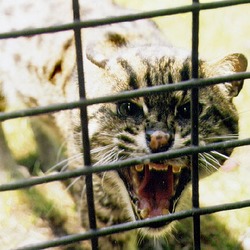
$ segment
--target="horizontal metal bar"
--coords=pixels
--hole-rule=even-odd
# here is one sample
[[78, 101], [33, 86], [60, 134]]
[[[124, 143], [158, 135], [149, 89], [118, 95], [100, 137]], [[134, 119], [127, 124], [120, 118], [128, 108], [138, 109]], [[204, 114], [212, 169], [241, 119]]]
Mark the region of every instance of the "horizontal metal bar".
[[121, 92], [113, 95], [81, 100], [73, 102], [56, 104], [47, 106], [43, 106], [27, 109], [10, 112], [0, 112], [0, 121], [2, 121], [16, 118], [21, 117], [33, 116], [42, 114], [49, 113], [77, 108], [84, 106], [92, 105], [100, 103], [115, 102], [115, 101], [122, 100], [139, 97], [146, 95], [162, 93], [163, 92], [172, 91], [185, 90], [198, 87], [204, 87], [216, 84], [223, 82], [233, 81], [246, 79], [250, 78], [250, 72], [244, 72], [240, 73], [237, 73], [230, 75], [205, 79], [193, 79], [173, 84], [155, 86], [142, 89]]
[[71, 30], [75, 28], [84, 28], [93, 27], [115, 23], [124, 22], [157, 17], [181, 14], [191, 12], [197, 10], [207, 10], [212, 9], [232, 6], [237, 5], [250, 3], [250, 0], [227, 0], [223, 1], [204, 3], [199, 3], [177, 7], [168, 9], [164, 9], [132, 14], [106, 18], [89, 20], [85, 21], [78, 21], [61, 25], [57, 25], [53, 26], [39, 28], [22, 30], [3, 33], [0, 34], [0, 39], [13, 38], [24, 36], [29, 36], [33, 35], [51, 33], [64, 31]]
[[204, 215], [218, 212], [222, 211], [238, 209], [248, 207], [250, 206], [250, 200], [241, 201], [232, 203], [221, 204], [215, 206], [211, 206], [203, 208], [197, 208], [183, 211], [163, 216], [152, 218], [145, 220], [123, 223], [109, 227], [99, 229], [95, 230], [91, 230], [81, 234], [77, 234], [66, 236], [61, 237], [57, 239], [52, 240], [36, 244], [28, 245], [15, 250], [27, 250], [42, 249], [69, 244], [73, 242], [77, 242], [90, 239], [93, 237], [98, 237], [116, 233], [130, 230], [138, 228], [147, 227], [156, 223], [163, 222], [170, 222], [174, 220], [178, 220], [190, 217], [196, 215]]
[[63, 180], [65, 179], [77, 177], [88, 174], [102, 172], [135, 165], [140, 164], [145, 164], [150, 161], [167, 159], [174, 158], [186, 155], [192, 155], [194, 154], [227, 148], [232, 148], [249, 145], [250, 143], [250, 138], [246, 139], [236, 140], [216, 143], [212, 143], [207, 145], [201, 146], [192, 146], [180, 149], [173, 150], [165, 152], [152, 154], [141, 157], [119, 161], [113, 163], [102, 165], [95, 166], [91, 168], [87, 167], [83, 167], [75, 170], [58, 173], [51, 175], [20, 180], [10, 183], [0, 185], [0, 192], [20, 189], [21, 188], [26, 188], [32, 186], [50, 182]]

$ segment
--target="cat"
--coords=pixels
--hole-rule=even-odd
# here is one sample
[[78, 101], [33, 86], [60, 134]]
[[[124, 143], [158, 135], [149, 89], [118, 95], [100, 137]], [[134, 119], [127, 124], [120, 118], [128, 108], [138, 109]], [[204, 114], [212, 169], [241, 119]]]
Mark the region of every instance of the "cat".
[[[83, 45], [83, 54], [86, 94], [88, 99], [127, 91], [168, 84], [173, 84], [191, 79], [191, 60], [190, 53], [174, 47], [167, 42], [155, 24], [149, 19], [82, 29]], [[190, 101], [190, 90], [166, 92], [109, 103], [102, 103], [88, 106], [88, 124], [91, 152], [91, 159], [94, 166], [147, 155], [153, 153], [165, 152], [190, 146], [191, 140]], [[79, 92], [77, 82], [77, 75], [73, 31], [62, 32], [1, 41], [2, 59], [0, 65], [1, 96], [11, 104], [13, 95], [28, 107], [34, 107], [78, 100]], [[111, 171], [93, 174], [93, 182], [97, 227], [100, 228], [125, 222], [146, 219], [173, 213], [180, 210], [183, 206], [181, 197], [184, 189], [190, 181], [191, 166], [189, 155], [173, 159], [148, 162]], [[244, 81], [235, 81], [201, 88], [199, 100], [199, 139], [201, 145], [227, 140], [227, 135], [238, 134], [238, 115], [232, 100], [241, 90]], [[75, 109], [34, 118], [33, 125], [40, 148], [40, 155], [44, 170], [54, 164], [54, 156], [61, 144], [66, 143], [65, 156], [68, 160], [68, 170], [80, 168], [84, 165], [82, 157], [81, 126], [78, 109]], [[158, 249], [166, 235], [170, 234], [173, 223], [167, 223], [139, 229], [137, 235], [132, 231], [99, 238], [100, 249], [136, 249], [138, 243], [141, 248], [159, 244]], [[3, 16], [8, 20], [24, 10], [29, 17], [36, 8], [42, 14], [32, 23], [35, 28], [41, 25], [49, 25], [71, 21], [70, 4], [62, 2], [58, 5], [50, 6], [57, 3], [28, 2], [24, 8], [6, 2], [3, 9]], [[226, 75], [245, 71], [247, 67], [247, 59], [241, 53], [234, 53], [214, 62], [199, 59], [199, 78], [206, 78]], [[83, 20], [114, 15], [127, 14], [127, 11], [107, 1], [80, 1]], [[231, 152], [231, 149], [199, 154], [199, 166], [202, 172], [209, 173], [220, 167]], [[78, 182], [70, 188], [76, 203], [80, 208], [82, 227], [88, 229], [87, 203], [84, 191], [84, 182]], [[27, 19], [26, 23], [15, 26], [7, 21], [3, 31], [27, 27], [31, 19]]]

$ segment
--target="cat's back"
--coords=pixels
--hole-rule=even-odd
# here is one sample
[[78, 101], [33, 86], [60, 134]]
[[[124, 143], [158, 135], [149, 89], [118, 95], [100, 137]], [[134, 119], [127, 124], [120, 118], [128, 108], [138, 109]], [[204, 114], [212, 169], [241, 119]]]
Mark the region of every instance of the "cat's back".
[[[0, 65], [0, 84], [5, 96], [12, 96], [13, 88], [17, 91], [19, 96], [25, 96], [25, 102], [30, 106], [46, 105], [57, 102], [72, 101], [78, 98], [76, 94], [69, 94], [69, 92], [75, 91], [75, 87], [71, 87], [76, 83], [75, 70], [75, 58], [74, 35], [73, 30], [67, 30], [54, 33], [47, 33], [39, 35], [21, 37], [10, 39], [2, 39], [0, 42], [1, 56]], [[96, 55], [101, 54], [105, 57], [112, 57], [112, 53], [116, 53], [121, 46], [132, 47], [144, 46], [148, 44], [165, 44], [165, 41], [155, 24], [147, 20], [139, 20], [141, 21], [117, 23], [110, 25], [104, 25], [99, 27], [83, 29], [82, 34], [84, 52], [87, 50], [93, 50]], [[73, 22], [73, 11], [71, 1], [44, 1], [40, 0], [34, 1], [20, 0], [14, 1], [3, 0], [1, 4], [0, 15], [1, 26], [0, 33], [15, 31], [32, 28], [50, 27], [54, 25], [62, 25]], [[132, 12], [123, 9], [113, 4], [108, 0], [103, 1], [99, 0], [92, 1], [86, 0], [80, 0], [80, 4], [81, 20], [88, 20], [98, 19], [112, 16], [125, 15]], [[91, 65], [88, 61], [86, 65]], [[42, 94], [46, 91], [46, 95]]]

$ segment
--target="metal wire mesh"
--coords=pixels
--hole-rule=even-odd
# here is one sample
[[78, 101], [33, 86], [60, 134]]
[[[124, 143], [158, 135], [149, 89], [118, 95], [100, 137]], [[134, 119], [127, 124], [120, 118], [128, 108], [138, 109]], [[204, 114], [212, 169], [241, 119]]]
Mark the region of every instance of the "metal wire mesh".
[[[200, 249], [200, 216], [203, 215], [226, 210], [237, 209], [250, 206], [250, 200], [243, 201], [235, 203], [224, 204], [203, 208], [199, 208], [199, 195], [198, 154], [202, 152], [208, 152], [212, 150], [250, 145], [250, 139], [245, 139], [214, 143], [199, 147], [198, 132], [199, 125], [198, 119], [199, 87], [212, 85], [223, 82], [250, 78], [250, 73], [237, 73], [233, 75], [213, 78], [209, 79], [198, 79], [199, 14], [202, 10], [219, 8], [241, 4], [250, 3], [250, 1], [237, 0], [223, 1], [207, 3], [201, 3], [197, 0], [193, 0], [193, 4], [170, 9], [166, 9], [122, 16], [95, 20], [84, 21], [80, 21], [79, 8], [78, 0], [72, 0], [73, 5], [74, 21], [64, 25], [17, 31], [0, 34], [0, 39], [13, 38], [21, 36], [26, 36], [70, 30], [74, 31], [77, 59], [77, 63], [80, 100], [75, 102], [57, 104], [44, 107], [40, 107], [22, 110], [6, 113], [0, 113], [0, 121], [21, 117], [30, 116], [64, 110], [79, 108], [80, 112], [83, 138], [84, 159], [86, 166], [82, 169], [59, 173], [53, 175], [33, 178], [0, 185], [0, 191], [14, 190], [59, 180], [86, 175], [86, 179], [88, 206], [91, 230], [85, 233], [63, 237], [50, 241], [24, 247], [21, 249], [41, 249], [68, 244], [74, 242], [91, 239], [93, 249], [98, 249], [98, 237], [141, 227], [145, 227], [157, 222], [163, 221], [166, 222], [189, 217], [193, 217], [194, 233], [194, 249]], [[91, 99], [86, 99], [84, 85], [84, 77], [82, 57], [81, 38], [81, 28], [94, 27], [101, 25], [161, 16], [173, 15], [192, 12], [192, 79], [187, 81], [170, 85], [150, 87], [151, 88], [130, 91], [108, 96]], [[191, 146], [189, 147], [162, 153], [158, 153], [145, 156], [134, 159], [123, 160], [115, 163], [91, 167], [90, 154], [90, 149], [88, 137], [87, 110], [87, 106], [99, 103], [110, 102], [167, 91], [185, 90], [183, 89], [191, 89], [192, 93], [191, 104], [192, 138]], [[112, 170], [142, 163], [146, 160], [167, 159], [177, 157], [184, 155], [192, 155], [192, 173], [193, 207], [192, 209], [164, 216], [141, 221], [124, 223], [106, 228], [96, 229], [95, 213], [93, 196], [92, 177], [93, 173]]]

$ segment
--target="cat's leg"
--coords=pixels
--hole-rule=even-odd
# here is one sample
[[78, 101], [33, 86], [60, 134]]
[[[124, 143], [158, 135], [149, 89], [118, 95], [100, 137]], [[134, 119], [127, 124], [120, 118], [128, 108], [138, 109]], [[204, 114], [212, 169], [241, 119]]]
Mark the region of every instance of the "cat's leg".
[[31, 127], [33, 131], [38, 152], [38, 157], [41, 167], [43, 171], [53, 170], [53, 167], [57, 164], [61, 162], [65, 159], [64, 156], [64, 142], [60, 138], [59, 132], [57, 127], [53, 123], [53, 117], [49, 116], [42, 117], [30, 118], [31, 123]]

